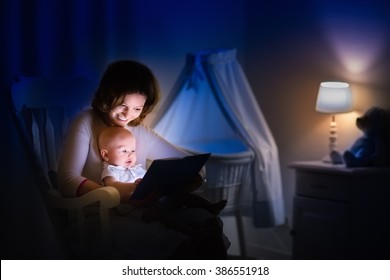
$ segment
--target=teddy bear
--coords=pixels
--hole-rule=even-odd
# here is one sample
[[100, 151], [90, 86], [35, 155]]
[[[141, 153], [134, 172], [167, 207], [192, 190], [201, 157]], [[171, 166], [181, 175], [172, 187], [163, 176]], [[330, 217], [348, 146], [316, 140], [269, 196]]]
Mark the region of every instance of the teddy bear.
[[390, 158], [389, 154], [390, 150], [389, 139], [389, 132], [390, 128], [389, 117], [389, 112], [379, 107], [372, 107], [362, 116], [356, 119], [356, 125], [364, 134], [356, 140], [350, 148], [343, 153], [343, 158], [344, 162], [347, 167], [359, 167], [382, 166], [386, 166], [390, 165]]

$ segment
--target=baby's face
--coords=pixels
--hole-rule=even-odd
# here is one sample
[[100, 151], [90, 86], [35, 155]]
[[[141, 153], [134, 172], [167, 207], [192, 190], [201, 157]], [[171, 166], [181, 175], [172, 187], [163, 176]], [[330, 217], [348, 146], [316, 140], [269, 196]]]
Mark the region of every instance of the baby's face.
[[122, 138], [111, 142], [107, 151], [107, 156], [108, 160], [105, 160], [111, 165], [127, 167], [128, 168], [134, 166], [137, 160], [135, 151], [136, 147], [136, 142], [134, 137], [125, 137], [127, 138]]

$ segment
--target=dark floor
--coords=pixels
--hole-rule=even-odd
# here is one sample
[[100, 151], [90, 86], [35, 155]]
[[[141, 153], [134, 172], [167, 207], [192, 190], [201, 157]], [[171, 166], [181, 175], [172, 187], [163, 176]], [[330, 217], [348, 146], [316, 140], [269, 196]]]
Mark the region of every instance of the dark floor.
[[225, 233], [232, 243], [228, 251], [229, 257], [231, 259], [252, 259], [275, 260], [287, 260], [291, 259], [292, 242], [290, 233], [290, 229], [287, 225], [283, 225], [272, 228], [263, 229], [253, 228], [250, 220], [244, 220], [244, 231], [246, 247], [246, 256], [242, 256], [239, 246], [237, 229], [234, 217], [222, 217], [224, 223]]

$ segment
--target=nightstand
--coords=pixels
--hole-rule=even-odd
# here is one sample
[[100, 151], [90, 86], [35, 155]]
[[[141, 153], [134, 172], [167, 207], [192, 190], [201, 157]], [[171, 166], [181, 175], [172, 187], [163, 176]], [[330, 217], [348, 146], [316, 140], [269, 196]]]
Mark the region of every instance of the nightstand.
[[293, 162], [288, 166], [295, 170], [295, 191], [293, 205], [293, 250], [292, 255], [293, 259], [390, 259], [390, 168], [347, 168], [343, 165], [335, 165], [313, 161], [306, 162]]

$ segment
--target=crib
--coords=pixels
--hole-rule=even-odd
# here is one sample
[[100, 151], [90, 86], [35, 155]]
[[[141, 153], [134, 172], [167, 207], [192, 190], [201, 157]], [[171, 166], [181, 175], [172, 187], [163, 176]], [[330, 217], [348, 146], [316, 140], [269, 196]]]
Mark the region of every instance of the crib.
[[244, 202], [251, 205], [244, 214], [252, 217], [253, 227], [270, 227], [284, 223], [284, 208], [277, 146], [256, 99], [241, 67], [236, 58], [236, 49], [216, 49], [194, 52], [187, 55], [185, 65], [170, 93], [164, 97], [162, 103], [150, 125], [161, 135], [169, 141], [193, 153], [207, 152], [212, 154], [206, 165], [206, 178], [207, 182], [204, 193], [210, 200], [228, 199], [228, 204], [223, 214], [233, 213], [236, 218], [241, 255], [246, 256], [245, 240], [243, 231], [241, 210]]
[[244, 145], [241, 141], [232, 139], [224, 139], [215, 141], [199, 142], [195, 142], [184, 144], [187, 151], [195, 154], [199, 153], [210, 152], [211, 156], [206, 164], [206, 182], [202, 190], [204, 196], [211, 201], [215, 202], [223, 199], [227, 200], [227, 204], [221, 215], [234, 215], [236, 221], [239, 244], [240, 254], [243, 258], [247, 255], [244, 229], [241, 210], [249, 200], [244, 198], [244, 186], [248, 186], [250, 178], [250, 170], [254, 157], [254, 153]]

